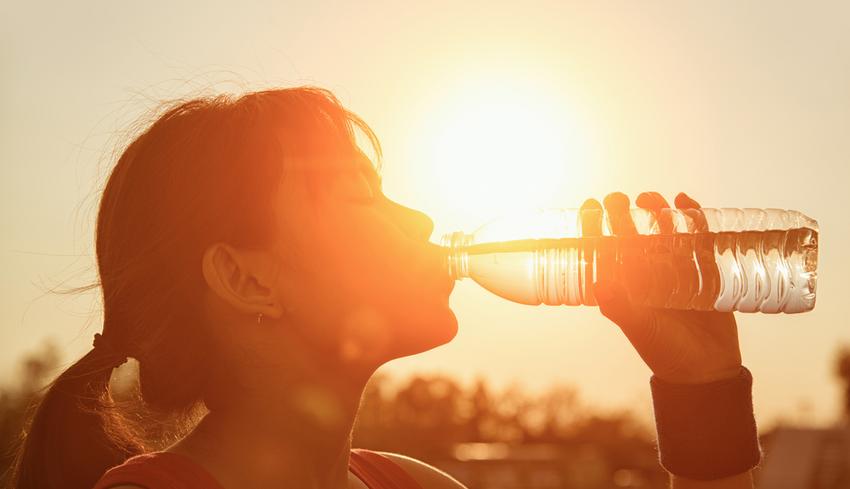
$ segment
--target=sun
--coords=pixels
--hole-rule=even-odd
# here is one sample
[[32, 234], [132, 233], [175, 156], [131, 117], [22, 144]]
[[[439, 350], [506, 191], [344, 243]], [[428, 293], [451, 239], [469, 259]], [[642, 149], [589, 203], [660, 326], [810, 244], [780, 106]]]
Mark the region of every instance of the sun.
[[555, 89], [527, 81], [498, 79], [479, 80], [459, 85], [437, 99], [428, 110], [425, 127], [420, 133], [417, 146], [429, 170], [429, 188], [439, 194], [434, 196], [455, 212], [487, 218], [513, 211], [550, 205], [579, 179], [586, 146], [574, 112], [563, 95]]

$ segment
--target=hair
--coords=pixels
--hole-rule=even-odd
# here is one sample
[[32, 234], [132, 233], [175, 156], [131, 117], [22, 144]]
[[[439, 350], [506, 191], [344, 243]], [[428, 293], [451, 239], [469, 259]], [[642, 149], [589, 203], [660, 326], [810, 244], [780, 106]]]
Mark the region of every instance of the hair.
[[116, 364], [115, 353], [138, 360], [138, 395], [150, 412], [178, 414], [191, 412], [203, 404], [211, 362], [211, 345], [204, 332], [203, 296], [206, 288], [199, 264], [206, 247], [220, 241], [239, 247], [260, 247], [270, 242], [274, 232], [271, 198], [295, 161], [329, 160], [348, 157], [358, 150], [356, 129], [367, 136], [379, 165], [382, 150], [374, 133], [359, 117], [345, 109], [331, 92], [311, 86], [253, 92], [239, 96], [221, 95], [167, 103], [163, 113], [126, 147], [111, 172], [101, 196], [96, 225], [96, 258], [104, 312], [102, 337], [113, 348], [93, 348], [54, 380], [45, 390], [25, 427], [10, 478], [13, 489], [91, 489], [105, 470], [152, 448], [150, 432], [133, 426], [110, 394], [110, 376]]

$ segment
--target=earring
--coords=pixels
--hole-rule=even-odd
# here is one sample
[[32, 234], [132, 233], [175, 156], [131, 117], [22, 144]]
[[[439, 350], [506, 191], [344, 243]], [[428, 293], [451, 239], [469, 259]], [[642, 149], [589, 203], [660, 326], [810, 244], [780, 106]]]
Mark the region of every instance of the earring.
[[257, 324], [261, 324], [263, 316], [263, 314], [262, 313], [258, 313], [257, 320]]

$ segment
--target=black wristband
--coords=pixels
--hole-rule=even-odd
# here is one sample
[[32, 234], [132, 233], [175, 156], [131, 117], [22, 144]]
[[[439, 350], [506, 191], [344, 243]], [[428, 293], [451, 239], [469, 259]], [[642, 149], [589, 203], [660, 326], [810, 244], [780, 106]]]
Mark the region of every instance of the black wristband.
[[752, 403], [752, 376], [749, 370], [742, 366], [740, 373], [735, 377], [705, 384], [674, 384], [652, 377], [650, 383], [652, 394], [661, 465], [671, 474], [697, 480], [714, 480], [742, 473], [758, 465], [761, 455]]

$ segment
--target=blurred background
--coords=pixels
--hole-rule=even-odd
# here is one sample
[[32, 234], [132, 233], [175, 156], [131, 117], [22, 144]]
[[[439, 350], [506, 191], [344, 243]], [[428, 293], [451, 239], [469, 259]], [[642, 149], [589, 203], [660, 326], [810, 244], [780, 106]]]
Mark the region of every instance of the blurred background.
[[[850, 487], [850, 437], [847, 426], [850, 317], [841, 298], [850, 294], [850, 228], [846, 214], [850, 176], [850, 4], [843, 2], [611, 2], [386, 2], [167, 2], [156, 2], [18, 2], [0, 7], [0, 227], [0, 386], [2, 442], [14, 437], [26, 402], [40, 385], [88, 349], [103, 316], [97, 290], [69, 296], [51, 292], [96, 281], [92, 236], [99, 192], [115, 158], [161, 101], [212, 93], [307, 84], [328, 88], [375, 129], [385, 149], [384, 188], [389, 197], [430, 214], [437, 225], [432, 239], [455, 230], [473, 230], [487, 220], [517, 208], [578, 207], [584, 199], [619, 190], [633, 196], [651, 189], [670, 197], [684, 190], [708, 207], [773, 207], [799, 210], [819, 221], [821, 240], [817, 308], [803, 315], [738, 314], [743, 359], [755, 376], [754, 399], [767, 456], [759, 475], [761, 487]], [[431, 461], [474, 488], [545, 487], [665, 487], [654, 449], [647, 369], [618, 330], [593, 308], [535, 307], [509, 303], [464, 280], [450, 299], [461, 326], [457, 338], [447, 346], [385, 365], [370, 385], [355, 438], [360, 446], [397, 451]]]

